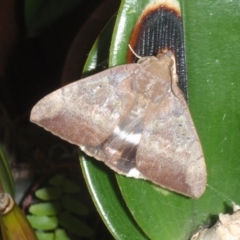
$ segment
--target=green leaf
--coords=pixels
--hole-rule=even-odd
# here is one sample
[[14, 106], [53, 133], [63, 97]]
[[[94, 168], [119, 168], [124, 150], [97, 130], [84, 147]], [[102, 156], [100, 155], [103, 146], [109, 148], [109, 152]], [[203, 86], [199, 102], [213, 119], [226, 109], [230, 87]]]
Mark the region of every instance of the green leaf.
[[63, 229], [57, 229], [55, 232], [55, 236], [54, 240], [70, 240], [70, 239], [67, 235], [66, 231]]
[[65, 181], [66, 178], [64, 174], [57, 174], [55, 175], [51, 178], [49, 180], [49, 184], [53, 186], [61, 186], [63, 181]]
[[82, 203], [78, 200], [76, 200], [72, 197], [68, 195], [64, 195], [61, 199], [61, 201], [62, 207], [71, 212], [80, 215], [88, 215], [89, 213], [89, 209]]
[[48, 215], [46, 216], [54, 215], [58, 214], [61, 210], [61, 206], [60, 202], [56, 201], [53, 202], [39, 203], [31, 205], [29, 208], [29, 212], [36, 215]]
[[65, 193], [75, 193], [80, 192], [80, 189], [78, 185], [71, 181], [66, 178], [65, 178], [62, 185], [63, 191]]
[[48, 200], [55, 200], [60, 199], [60, 198], [62, 195], [62, 191], [60, 187], [46, 187], [44, 188], [38, 189], [35, 193], [35, 194], [39, 199], [47, 201]]
[[206, 160], [208, 173], [208, 183], [207, 190], [203, 197], [199, 200], [199, 213], [201, 219], [206, 219], [209, 214], [216, 214], [226, 211], [226, 206], [230, 206], [232, 201], [240, 204], [240, 170], [239, 166], [240, 158], [240, 151], [239, 147], [240, 135], [239, 118], [240, 120], [240, 112], [239, 108], [240, 104], [239, 94], [240, 90], [239, 77], [239, 64], [237, 60], [240, 50], [238, 47], [240, 40], [240, 33], [238, 30], [240, 24], [239, 11], [240, 3], [237, 1], [227, 1], [211, 2], [205, 1], [192, 2], [188, 1], [182, 3], [185, 17], [184, 21], [187, 64], [189, 84], [189, 97], [190, 109], [201, 140]]
[[64, 174], [55, 174], [49, 181], [49, 183], [53, 186], [57, 186], [61, 188], [64, 193], [75, 193], [80, 192], [80, 190], [79, 186], [67, 178], [66, 177]]
[[130, 36], [135, 25], [144, 8], [151, 2], [153, 1], [149, 0], [122, 0], [118, 14], [112, 37], [112, 42], [110, 50], [109, 62], [109, 66], [114, 66], [124, 64], [126, 63], [126, 59], [129, 41]]
[[61, 224], [63, 226], [72, 233], [76, 234], [77, 236], [84, 237], [91, 237], [94, 235], [94, 231], [89, 226], [66, 211], [65, 211], [59, 214], [59, 221]]
[[41, 230], [52, 230], [56, 228], [58, 224], [58, 219], [54, 216], [48, 217], [50, 216], [41, 216], [31, 215], [27, 215], [27, 218], [33, 228]]
[[49, 233], [41, 232], [36, 231], [36, 234], [38, 238], [38, 240], [54, 240], [54, 234], [53, 233]]

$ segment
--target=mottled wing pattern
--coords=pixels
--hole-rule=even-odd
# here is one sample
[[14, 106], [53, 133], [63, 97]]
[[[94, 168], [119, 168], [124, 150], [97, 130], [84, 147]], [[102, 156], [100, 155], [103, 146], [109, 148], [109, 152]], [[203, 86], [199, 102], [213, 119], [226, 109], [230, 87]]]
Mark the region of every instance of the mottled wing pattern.
[[163, 187], [191, 197], [197, 198], [204, 192], [206, 184], [206, 167], [200, 142], [197, 134], [187, 105], [183, 95], [176, 85], [172, 85], [172, 89], [166, 89], [164, 99], [160, 104], [151, 103], [147, 110], [146, 116], [143, 122], [143, 130], [141, 140], [138, 147], [136, 159], [137, 169], [149, 180]]
[[[70, 84], [61, 88], [46, 96], [37, 103], [32, 110], [31, 115], [31, 121], [41, 126], [50, 131], [54, 134], [70, 142], [79, 146], [85, 146], [89, 148], [97, 146], [104, 142], [112, 133], [114, 129], [130, 110], [134, 103], [135, 95], [131, 89], [131, 77], [138, 68], [138, 64], [129, 64], [111, 68], [102, 72]], [[100, 159], [96, 156], [100, 161], [105, 159]], [[95, 156], [94, 153], [90, 154]]]

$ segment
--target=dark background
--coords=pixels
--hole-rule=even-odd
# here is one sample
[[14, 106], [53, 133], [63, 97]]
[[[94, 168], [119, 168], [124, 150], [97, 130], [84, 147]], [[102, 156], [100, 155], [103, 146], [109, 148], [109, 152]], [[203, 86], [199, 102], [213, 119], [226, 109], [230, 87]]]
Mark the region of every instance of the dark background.
[[[49, 155], [53, 148], [60, 145], [67, 149], [73, 157], [71, 161], [79, 167], [79, 174], [81, 175], [78, 159], [77, 148], [65, 142], [33, 124], [29, 122], [30, 111], [34, 104], [42, 97], [63, 85], [67, 83], [67, 79], [62, 79], [62, 74], [69, 49], [76, 35], [81, 32], [82, 45], [79, 49], [79, 56], [76, 66], [79, 66], [79, 73], [80, 73], [91, 47], [101, 30], [113, 14], [116, 12], [119, 1], [105, 0], [87, 0], [80, 1], [75, 7], [70, 10], [64, 11], [56, 18], [34, 29], [34, 22], [29, 25], [26, 22], [26, 8], [24, 8], [25, 1], [9, 0], [0, 1], [0, 142], [6, 151], [16, 186], [16, 201], [21, 204], [32, 189], [36, 184], [45, 174], [49, 175], [49, 169], [53, 169], [56, 173], [57, 166], [60, 165], [61, 151], [55, 156]], [[83, 178], [79, 176], [80, 181], [79, 184], [83, 189], [84, 195], [88, 195], [88, 201], [91, 205], [90, 208], [95, 212], [90, 215], [93, 217], [92, 222], [96, 231], [96, 239], [113, 239], [100, 218], [91, 200]]]

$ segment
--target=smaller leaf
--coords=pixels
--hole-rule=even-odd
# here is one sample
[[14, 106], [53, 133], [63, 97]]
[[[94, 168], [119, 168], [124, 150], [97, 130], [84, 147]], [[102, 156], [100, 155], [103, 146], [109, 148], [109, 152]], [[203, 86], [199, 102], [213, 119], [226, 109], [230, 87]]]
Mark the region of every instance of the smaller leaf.
[[60, 202], [56, 201], [54, 202], [40, 203], [31, 205], [29, 209], [29, 210], [32, 214], [39, 215], [48, 215], [46, 216], [54, 215], [58, 214], [61, 210], [61, 206]]
[[65, 175], [63, 174], [56, 174], [58, 175], [54, 175], [49, 181], [49, 183], [53, 186], [58, 186], [62, 185], [62, 183], [64, 180], [65, 179]]
[[52, 230], [56, 228], [58, 224], [58, 219], [55, 217], [41, 216], [31, 215], [27, 215], [27, 218], [31, 224], [33, 228], [41, 230]]
[[67, 210], [73, 213], [80, 215], [88, 215], [89, 211], [87, 207], [85, 205], [71, 197], [72, 196], [66, 195], [62, 197], [61, 202], [63, 207]]
[[49, 233], [41, 232], [36, 231], [36, 234], [38, 238], [38, 240], [54, 240], [54, 234], [53, 233]]
[[94, 233], [93, 229], [89, 227], [89, 226], [66, 211], [63, 212], [59, 214], [59, 221], [62, 225], [64, 227], [72, 233], [76, 234], [77, 236], [84, 237], [91, 237], [95, 234]]
[[55, 232], [55, 236], [54, 240], [70, 240], [70, 239], [67, 235], [66, 231], [63, 229], [57, 229]]
[[65, 179], [63, 182], [63, 186], [62, 184], [63, 190], [63, 192], [68, 193], [76, 193], [80, 191], [80, 189], [78, 185], [71, 181], [66, 178]]
[[62, 197], [62, 192], [61, 188], [57, 187], [46, 187], [48, 188], [43, 188], [36, 191], [35, 194], [39, 199], [44, 200], [53, 200], [60, 199], [61, 195]]

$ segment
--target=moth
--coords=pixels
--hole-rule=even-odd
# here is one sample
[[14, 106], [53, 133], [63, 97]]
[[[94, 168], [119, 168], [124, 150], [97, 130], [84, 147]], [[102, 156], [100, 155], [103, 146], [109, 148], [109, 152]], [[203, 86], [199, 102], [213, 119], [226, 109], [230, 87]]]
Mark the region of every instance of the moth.
[[56, 135], [69, 142], [77, 145], [87, 154], [104, 163], [118, 173], [130, 177], [146, 179], [162, 187], [193, 198], [199, 198], [205, 190], [206, 184], [206, 166], [200, 141], [183, 94], [178, 85], [178, 78], [173, 56], [170, 52], [161, 52], [156, 56], [142, 57], [135, 63], [117, 66], [65, 86], [47, 95], [34, 106], [31, 112], [30, 120]]

